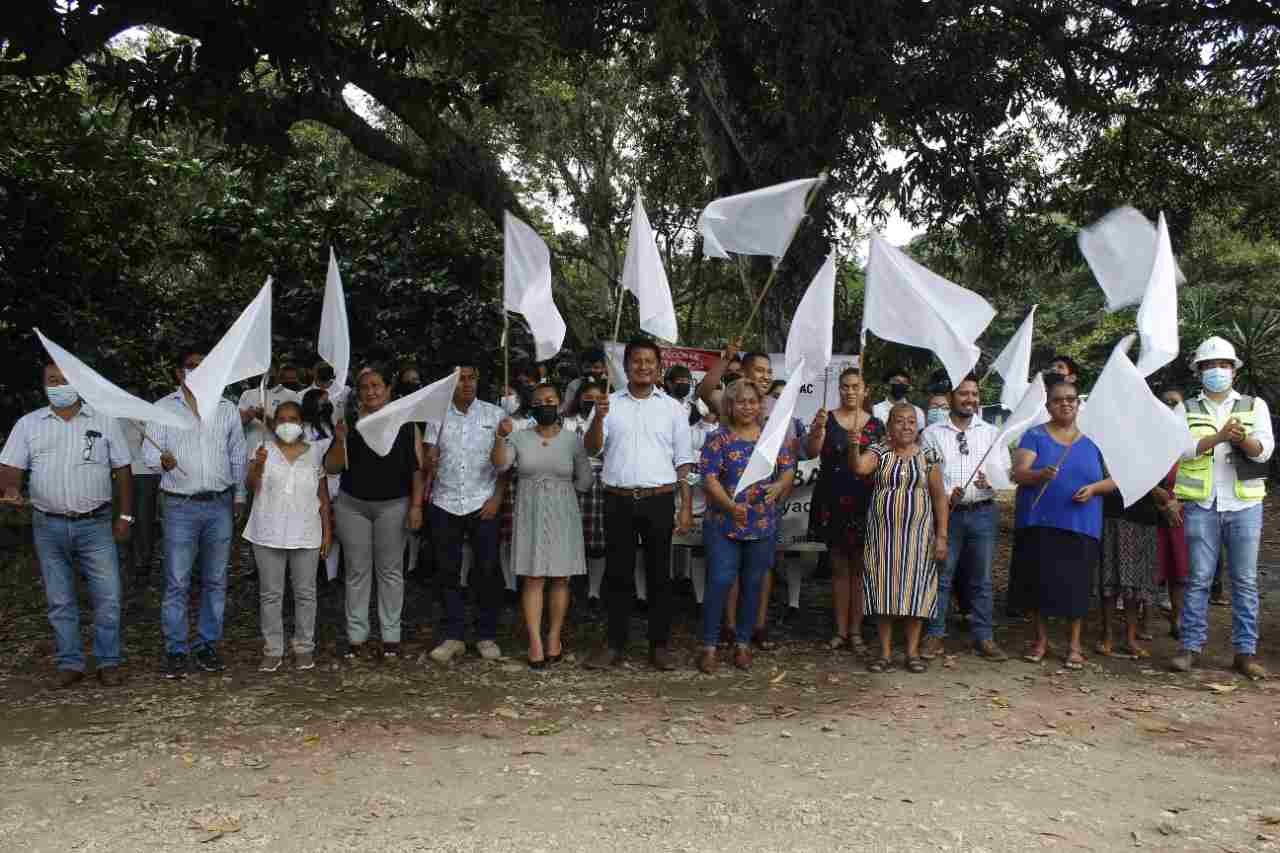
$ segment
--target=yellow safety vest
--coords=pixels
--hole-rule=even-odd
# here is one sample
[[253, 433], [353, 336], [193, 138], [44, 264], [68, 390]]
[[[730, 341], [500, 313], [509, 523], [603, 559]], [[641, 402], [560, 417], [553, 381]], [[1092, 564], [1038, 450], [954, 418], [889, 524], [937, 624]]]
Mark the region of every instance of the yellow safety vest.
[[[1209, 500], [1212, 494], [1213, 482], [1214, 448], [1210, 448], [1207, 452], [1192, 459], [1180, 462], [1176, 476], [1175, 494], [1179, 499], [1200, 502]], [[1189, 429], [1197, 442], [1218, 432], [1218, 426], [1203, 400], [1186, 401], [1186, 416]], [[1247, 472], [1246, 476], [1252, 475], [1257, 478], [1245, 479], [1240, 476], [1244, 472], [1240, 463], [1243, 457], [1233, 450], [1229, 458], [1237, 471], [1235, 490], [1236, 496], [1241, 499], [1262, 499], [1266, 493], [1265, 480], [1261, 474], [1254, 471]], [[1254, 397], [1242, 396], [1233, 404], [1232, 415], [1244, 426], [1247, 436], [1255, 430]], [[1255, 464], [1246, 460], [1248, 468]]]

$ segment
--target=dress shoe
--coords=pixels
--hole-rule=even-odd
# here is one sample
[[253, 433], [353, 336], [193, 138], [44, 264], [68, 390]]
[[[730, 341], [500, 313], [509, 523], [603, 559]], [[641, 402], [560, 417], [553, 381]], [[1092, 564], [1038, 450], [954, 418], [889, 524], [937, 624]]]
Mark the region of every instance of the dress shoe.
[[672, 671], [678, 668], [667, 647], [663, 646], [654, 646], [650, 652], [650, 662], [653, 668], [659, 671]]

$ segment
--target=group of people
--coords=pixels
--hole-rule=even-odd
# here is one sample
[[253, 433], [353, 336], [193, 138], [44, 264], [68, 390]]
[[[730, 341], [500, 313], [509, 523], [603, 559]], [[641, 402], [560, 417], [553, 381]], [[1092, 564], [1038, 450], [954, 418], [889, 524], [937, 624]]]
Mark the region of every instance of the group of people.
[[[1047, 373], [1046, 422], [1025, 431], [1011, 453], [981, 413], [978, 377], [932, 391], [926, 410], [910, 403], [911, 377], [897, 367], [884, 377], [889, 397], [871, 406], [866, 377], [855, 367], [838, 376], [839, 405], [804, 423], [793, 417], [770, 476], [739, 488], [779, 392], [768, 357], [732, 343], [696, 387], [687, 368], [663, 369], [659, 345], [636, 339], [624, 351], [625, 382], [612, 389], [603, 352], [587, 353], [583, 374], [564, 389], [534, 369], [520, 369], [494, 405], [479, 399], [481, 370], [465, 363], [443, 421], [404, 425], [386, 455], [373, 451], [354, 424], [420, 384], [416, 371], [366, 366], [356, 374], [354, 392], [336, 386], [329, 366], [320, 362], [309, 388], [292, 365], [277, 368], [278, 385], [221, 402], [191, 429], [118, 421], [93, 411], [52, 362], [41, 373], [48, 404], [16, 422], [0, 454], [2, 501], [20, 505], [25, 474], [61, 685], [85, 676], [74, 571], [84, 574], [94, 609], [96, 674], [106, 685], [119, 681], [121, 585], [116, 543], [129, 539], [143, 495], [162, 508], [164, 676], [182, 679], [192, 667], [217, 672], [230, 556], [236, 535], [251, 545], [259, 582], [264, 671], [315, 666], [316, 578], [340, 559], [345, 573], [345, 657], [400, 657], [406, 544], [426, 535], [444, 600], [431, 660], [445, 665], [467, 650], [467, 592], [474, 593], [474, 650], [486, 660], [501, 657], [497, 627], [505, 589], [518, 583], [530, 667], [538, 671], [562, 661], [571, 577], [588, 575], [588, 598], [605, 601], [607, 639], [584, 657], [589, 669], [617, 666], [628, 653], [637, 588], [647, 600], [647, 660], [660, 671], [679, 666], [672, 644], [673, 541], [701, 527], [700, 671], [717, 671], [720, 645], [729, 644], [734, 667], [750, 669], [754, 651], [769, 648], [767, 606], [779, 553], [777, 525], [802, 459], [820, 460], [809, 521], [811, 536], [825, 544], [832, 581], [832, 649], [861, 653], [873, 673], [893, 670], [895, 625], [902, 623], [905, 669], [921, 674], [944, 649], [953, 590], [969, 610], [973, 653], [996, 662], [1009, 657], [995, 641], [992, 569], [1001, 516], [988, 472], [998, 465], [1017, 486], [1009, 606], [1029, 616], [1035, 628], [1022, 657], [1037, 663], [1049, 653], [1046, 616], [1069, 620], [1068, 669], [1083, 666], [1082, 624], [1093, 600], [1104, 602], [1099, 653], [1144, 656], [1139, 608], [1150, 608], [1157, 584], [1167, 584], [1174, 608], [1172, 630], [1182, 643], [1172, 668], [1189, 671], [1206, 644], [1208, 593], [1222, 553], [1232, 583], [1234, 667], [1252, 678], [1266, 675], [1257, 658], [1257, 564], [1265, 470], [1275, 444], [1266, 402], [1231, 390], [1240, 362], [1227, 341], [1211, 337], [1193, 357], [1204, 390], [1192, 399], [1165, 388], [1161, 397], [1185, 416], [1194, 444], [1161, 485], [1125, 511], [1098, 447], [1075, 425], [1082, 400], [1074, 361], [1056, 357]], [[175, 364], [176, 390], [157, 405], [195, 416], [201, 414], [185, 380], [204, 354], [183, 351]], [[1115, 646], [1111, 626], [1117, 600], [1127, 608], [1124, 646]], [[292, 586], [295, 628], [286, 650], [282, 599]], [[198, 570], [200, 593], [194, 636], [188, 610], [193, 570]], [[376, 600], [379, 643], [371, 642], [370, 599]], [[862, 639], [868, 618], [877, 624], [875, 649]]]

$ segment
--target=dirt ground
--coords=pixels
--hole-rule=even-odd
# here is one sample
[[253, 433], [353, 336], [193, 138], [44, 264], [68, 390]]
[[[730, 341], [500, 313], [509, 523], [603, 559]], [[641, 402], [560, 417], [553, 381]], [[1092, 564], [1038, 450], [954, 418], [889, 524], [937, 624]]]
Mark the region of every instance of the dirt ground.
[[[1054, 660], [989, 664], [969, 654], [963, 629], [952, 630], [948, 656], [924, 674], [867, 675], [863, 660], [818, 649], [829, 633], [824, 582], [806, 583], [801, 618], [788, 625], [778, 651], [759, 655], [751, 674], [652, 673], [637, 662], [611, 674], [586, 673], [571, 659], [546, 673], [530, 673], [515, 640], [503, 642], [509, 658], [490, 664], [472, 656], [446, 670], [418, 660], [430, 644], [431, 599], [427, 584], [410, 585], [406, 610], [408, 656], [396, 665], [337, 661], [342, 586], [322, 592], [320, 665], [313, 672], [258, 673], [256, 586], [249, 571], [236, 576], [228, 609], [227, 673], [171, 683], [158, 678], [158, 595], [135, 587], [127, 611], [125, 685], [105, 690], [92, 679], [66, 691], [51, 687], [50, 634], [31, 570], [10, 569], [0, 594], [0, 851], [365, 850], [375, 851], [568, 850], [939, 850], [1118, 849], [1243, 851], [1280, 849], [1280, 680], [1251, 683], [1230, 674], [1229, 608], [1213, 607], [1212, 644], [1202, 668], [1188, 677], [1166, 672], [1174, 646], [1161, 615], [1153, 613], [1154, 657], [1146, 662], [1092, 657], [1084, 673], [1068, 673]], [[1264, 535], [1264, 641], [1278, 626], [1266, 605], [1280, 596], [1280, 542], [1271, 505]], [[600, 637], [603, 626], [575, 608], [567, 650], [583, 652]], [[1021, 649], [1024, 625], [1004, 619], [996, 636], [1011, 651]], [[691, 603], [679, 621], [679, 647], [693, 657]], [[997, 597], [1002, 600], [1007, 548], [997, 560]], [[1280, 655], [1264, 648], [1265, 663], [1280, 673]]]

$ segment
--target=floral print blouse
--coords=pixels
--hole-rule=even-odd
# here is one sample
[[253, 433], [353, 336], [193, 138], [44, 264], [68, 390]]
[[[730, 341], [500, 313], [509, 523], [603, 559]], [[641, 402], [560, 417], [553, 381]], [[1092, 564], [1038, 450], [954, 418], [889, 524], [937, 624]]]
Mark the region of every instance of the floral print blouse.
[[[778, 506], [765, 503], [766, 489], [796, 467], [797, 447], [794, 438], [789, 438], [780, 449], [773, 475], [750, 486], [737, 496], [735, 503], [745, 503], [748, 509], [746, 526], [738, 526], [733, 516], [708, 499], [704, 520], [704, 532], [712, 532], [733, 540], [748, 540], [771, 539], [775, 537], [778, 512]], [[756, 442], [743, 439], [722, 425], [707, 438], [702, 448], [699, 469], [703, 477], [715, 477], [726, 492], [732, 496], [753, 452]]]

